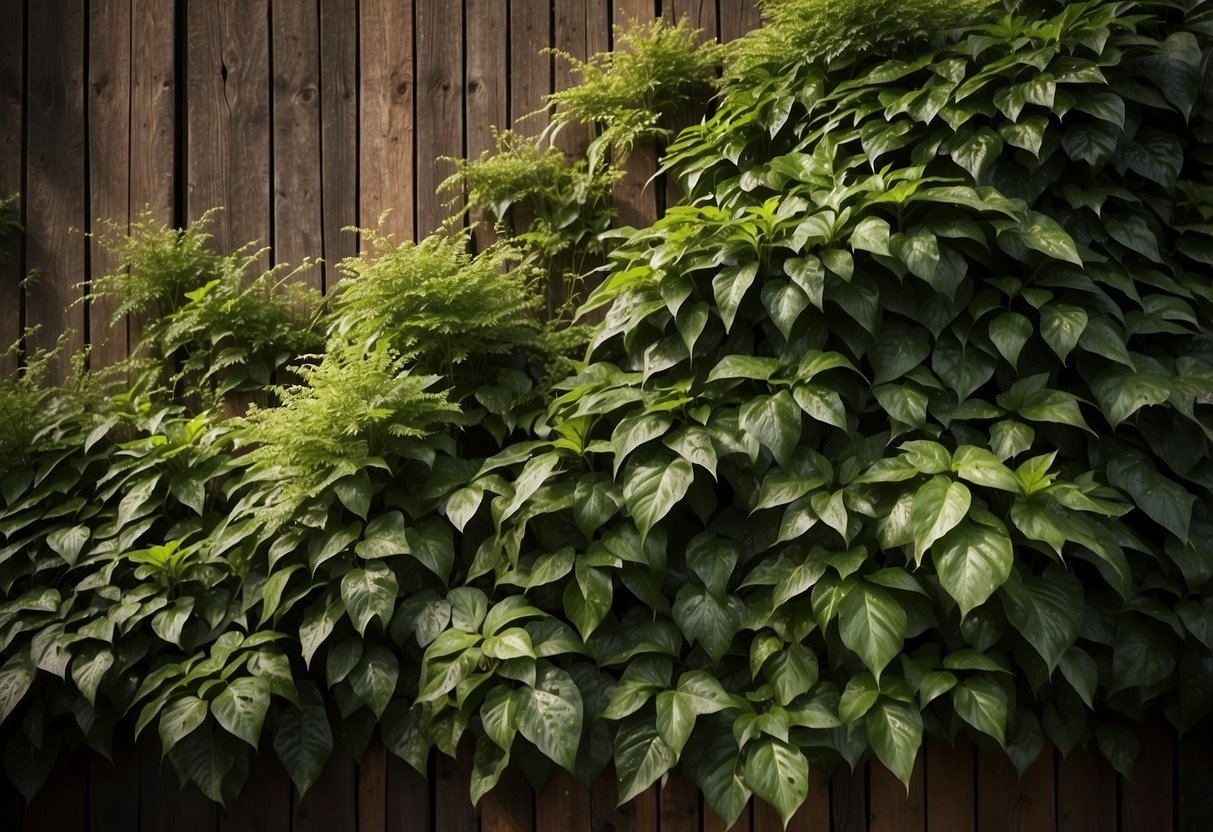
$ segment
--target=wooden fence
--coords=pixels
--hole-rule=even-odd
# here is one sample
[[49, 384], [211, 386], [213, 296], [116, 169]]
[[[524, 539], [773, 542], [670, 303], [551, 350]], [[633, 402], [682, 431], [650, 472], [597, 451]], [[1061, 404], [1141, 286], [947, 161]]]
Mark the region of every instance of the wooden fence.
[[[108, 308], [80, 303], [86, 282], [109, 271], [113, 261], [87, 236], [103, 218], [124, 227], [147, 206], [158, 220], [181, 225], [217, 205], [225, 208], [214, 229], [220, 247], [256, 240], [272, 248], [262, 265], [320, 257], [329, 263], [305, 277], [320, 290], [335, 278], [331, 264], [357, 251], [357, 238], [343, 228], [372, 225], [389, 208], [388, 229], [405, 239], [427, 234], [449, 214], [435, 188], [453, 169], [437, 157], [474, 157], [492, 146], [492, 126], [508, 126], [541, 106], [544, 95], [575, 80], [567, 64], [542, 51], [551, 46], [583, 58], [612, 47], [612, 25], [635, 19], [688, 17], [709, 36], [732, 39], [758, 23], [754, 0], [0, 0], [0, 196], [20, 192], [19, 214], [26, 233], [0, 267], [0, 345], [13, 344], [28, 325], [40, 327], [32, 346], [52, 346], [59, 334], [72, 329], [71, 348], [91, 343], [95, 360], [104, 364], [127, 353], [130, 337], [125, 327], [111, 328]], [[643, 157], [618, 194], [625, 220], [652, 220], [655, 204]], [[586, 130], [565, 130], [559, 144], [573, 152], [588, 139]], [[518, 123], [523, 132], [536, 133], [547, 123], [543, 114]]]
[[[0, 828], [9, 832], [428, 832], [723, 832], [724, 827], [687, 782], [675, 776], [619, 808], [614, 781], [607, 776], [589, 791], [559, 769], [536, 795], [518, 769], [510, 768], [497, 788], [473, 808], [468, 799], [469, 758], [435, 760], [427, 780], [377, 745], [358, 766], [338, 751], [313, 789], [300, 801], [279, 763], [267, 749], [254, 760], [248, 784], [238, 801], [226, 810], [208, 801], [192, 786], [182, 792], [153, 740], [139, 748], [118, 747], [113, 762], [80, 754], [62, 761], [48, 784], [28, 806], [0, 780]], [[1145, 742], [1132, 783], [1117, 776], [1096, 752], [1077, 749], [1064, 759], [1046, 753], [1020, 779], [1003, 754], [977, 752], [963, 740], [954, 747], [933, 740], [919, 759], [909, 791], [877, 763], [852, 772], [844, 767], [825, 782], [814, 773], [809, 800], [788, 827], [796, 832], [1075, 832], [1207, 832], [1213, 825], [1213, 748], [1206, 733], [1175, 743], [1161, 730]], [[755, 800], [734, 828], [738, 832], [775, 832], [781, 828], [778, 816], [764, 804]]]

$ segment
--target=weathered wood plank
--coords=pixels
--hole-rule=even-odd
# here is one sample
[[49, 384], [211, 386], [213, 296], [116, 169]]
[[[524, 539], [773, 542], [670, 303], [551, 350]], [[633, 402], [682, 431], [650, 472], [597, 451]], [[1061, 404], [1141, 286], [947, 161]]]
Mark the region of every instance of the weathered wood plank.
[[725, 42], [735, 39], [757, 27], [761, 24], [761, 17], [756, 0], [719, 0], [719, 11], [718, 16], [721, 42]]
[[130, 739], [126, 731], [118, 730], [116, 734], [112, 755], [112, 761], [94, 753], [89, 760], [89, 832], [127, 832], [139, 829], [140, 818], [141, 786], [140, 780], [141, 764], [139, 751]]
[[454, 170], [454, 165], [440, 157], [463, 157], [463, 136], [464, 118], [463, 105], [464, 71], [462, 63], [463, 14], [461, 5], [444, 0], [416, 0], [417, 54], [417, 122], [416, 131], [418, 146], [416, 180], [418, 235], [424, 237], [438, 228], [463, 202], [458, 197], [452, 210], [446, 206], [448, 195], [437, 195], [437, 188]]
[[403, 760], [393, 754], [389, 754], [387, 760], [387, 828], [394, 832], [431, 832], [434, 814], [433, 792], [425, 779]]
[[[657, 170], [657, 151], [651, 142], [645, 142], [634, 148], [627, 161], [625, 176], [613, 187], [613, 203], [618, 212], [617, 220], [620, 225], [642, 228], [652, 224], [657, 219], [657, 193], [655, 185], [648, 182]], [[654, 18], [654, 4], [648, 0], [616, 0], [614, 7], [614, 25], [625, 31], [634, 22], [648, 22]]]
[[925, 767], [924, 753], [920, 752], [916, 760], [908, 790], [887, 768], [876, 762], [870, 764], [868, 788], [869, 810], [869, 832], [924, 832], [926, 828]]
[[961, 734], [952, 745], [937, 739], [929, 739], [925, 744], [926, 765], [925, 778], [927, 825], [928, 829], [973, 829], [976, 821], [976, 809], [974, 799], [975, 773], [973, 748], [969, 740]]
[[[321, 179], [323, 234], [320, 255], [324, 258], [323, 277], [325, 290], [341, 276], [336, 266], [344, 259], [357, 253], [358, 242], [355, 234], [341, 230], [359, 225], [358, 184], [358, 55], [357, 44], [359, 15], [357, 0], [320, 0], [320, 18]], [[363, 223], [375, 219], [363, 217]]]
[[[23, 122], [23, 104], [25, 97], [24, 32], [25, 26], [23, 3], [0, 3], [0, 157], [8, 161], [0, 167], [0, 197], [7, 197], [21, 192], [24, 163]], [[23, 274], [24, 243], [21, 234], [15, 233], [0, 238], [0, 377], [6, 376], [17, 368], [16, 357], [4, 355], [8, 347], [16, 343], [21, 335], [23, 295], [20, 284]], [[19, 199], [12, 209], [19, 220], [22, 209]]]
[[[534, 793], [521, 770], [517, 765], [511, 765], [506, 768], [496, 786], [479, 803], [481, 832], [534, 832]], [[622, 832], [624, 827], [615, 827]]]
[[[611, 22], [607, 15], [609, 6], [593, 0], [555, 0], [555, 19], [554, 42], [556, 49], [582, 61], [586, 61], [596, 53], [608, 51], [611, 45]], [[556, 145], [572, 158], [582, 157], [595, 132], [593, 125], [571, 123], [562, 127], [556, 139]], [[557, 92], [580, 83], [580, 76], [567, 59], [557, 55], [555, 61], [554, 88]]]
[[843, 761], [835, 771], [830, 782], [830, 806], [833, 829], [837, 832], [863, 832], [867, 829], [868, 813], [867, 765], [862, 765], [853, 771]]
[[509, 120], [514, 130], [529, 136], [539, 135], [549, 123], [545, 98], [552, 90], [551, 58], [542, 51], [552, 45], [549, 9], [549, 0], [510, 0]]
[[658, 786], [649, 787], [623, 806], [618, 805], [617, 777], [613, 765], [609, 765], [590, 793], [590, 828], [596, 832], [611, 830], [615, 832], [656, 832], [659, 828]]
[[85, 165], [87, 146], [85, 130], [84, 65], [86, 17], [84, 0], [47, 0], [28, 4], [28, 42], [38, 48], [28, 62], [27, 102], [26, 267], [39, 273], [34, 286], [26, 290], [26, 323], [41, 329], [29, 339], [32, 347], [53, 347], [63, 332], [72, 331], [64, 349], [51, 364], [52, 378], [65, 377], [72, 353], [84, 346], [86, 321], [81, 285], [84, 279], [87, 243], [81, 232], [88, 229]]
[[710, 40], [719, 38], [718, 10], [716, 0], [665, 0], [662, 5], [663, 17], [667, 23], [675, 24], [685, 16], [690, 22], [692, 27], [703, 30], [703, 37]]
[[174, 221], [173, 211], [177, 187], [183, 184], [175, 181], [177, 153], [184, 150], [185, 136], [177, 136], [177, 87], [181, 80], [177, 78], [175, 58], [177, 49], [175, 20], [177, 0], [132, 0], [132, 50], [131, 69], [130, 194], [131, 216], [136, 217], [147, 207], [155, 219], [166, 224]]
[[384, 224], [384, 231], [403, 239], [414, 239], [416, 232], [416, 218], [413, 151], [414, 135], [414, 73], [413, 66], [414, 20], [411, 6], [394, 0], [361, 0], [359, 8], [360, 32], [360, 114], [361, 126], [359, 142], [360, 210], [358, 225], [373, 228], [384, 211], [392, 210]]
[[[186, 212], [189, 221], [215, 206], [225, 207], [212, 226], [216, 247], [226, 252], [253, 240], [264, 246], [271, 244], [270, 157], [270, 111], [268, 0], [216, 0], [210, 3], [188, 3], [187, 171], [188, 185]], [[268, 268], [269, 255], [262, 255], [257, 265]]]
[[592, 805], [590, 792], [570, 774], [560, 767], [554, 767], [543, 788], [536, 797], [535, 812], [535, 832], [587, 832], [591, 831]]
[[660, 829], [664, 832], [698, 832], [700, 828], [700, 803], [698, 791], [689, 781], [677, 774], [670, 774], [660, 789], [659, 797], [660, 817]]
[[374, 738], [358, 769], [358, 832], [384, 832], [386, 825], [387, 752], [380, 739]]
[[1116, 774], [1098, 751], [1075, 748], [1058, 766], [1057, 778], [1058, 824], [1059, 832], [1097, 832], [1116, 828], [1117, 805]]
[[435, 764], [434, 807], [435, 828], [451, 832], [478, 832], [478, 822], [475, 810], [471, 803], [468, 791], [472, 764], [472, 745], [466, 742], [460, 746], [458, 757], [454, 759], [438, 753]]
[[[130, 0], [93, 0], [90, 6], [88, 67], [89, 215], [94, 221], [112, 222], [115, 229], [125, 232], [129, 223], [131, 206], [130, 199], [131, 91], [132, 25]], [[90, 365], [96, 367], [112, 365], [128, 355], [128, 333], [126, 320], [112, 321], [116, 299], [100, 298], [89, 303]], [[90, 243], [89, 280], [94, 280], [113, 271], [117, 260], [93, 238]]]
[[1054, 774], [1054, 755], [1051, 749], [1047, 749], [1020, 777], [1005, 754], [1000, 751], [988, 751], [979, 755], [977, 813], [978, 827], [984, 832], [1027, 830], [1034, 832], [1049, 832], [1056, 829], [1056, 800]]
[[[505, 129], [508, 125], [507, 53], [508, 49], [508, 3], [503, 0], [467, 0], [466, 13], [467, 64], [465, 89], [466, 157], [474, 160], [483, 153], [494, 149], [493, 128]], [[494, 221], [492, 213], [478, 208], [468, 216], [477, 250], [482, 250], [496, 238], [492, 231]]]
[[285, 769], [272, 750], [271, 742], [262, 742], [261, 751], [250, 755], [248, 779], [238, 798], [225, 809], [220, 809], [218, 832], [291, 832], [291, 817], [293, 802], [293, 787]]
[[[314, 4], [295, 2], [280, 3], [273, 5], [272, 59], [273, 95], [273, 174], [274, 262], [297, 266], [306, 258], [320, 257], [323, 251], [320, 67], [319, 7]], [[324, 288], [320, 269], [309, 269], [298, 277], [316, 289]]]
[[357, 829], [357, 798], [356, 765], [348, 756], [339, 751], [334, 751], [319, 778], [301, 799], [292, 788], [292, 832], [330, 832], [334, 830]]
[[[1159, 723], [1152, 730], [1143, 733], [1140, 751], [1131, 782], [1121, 779], [1121, 832], [1158, 832], [1176, 828], [1173, 801], [1176, 785], [1176, 775], [1174, 763], [1175, 743], [1167, 727]], [[1192, 787], [1191, 782], [1180, 782], [1180, 802], [1184, 804], [1185, 798], [1182, 790], [1184, 786]], [[1202, 829], [1206, 827], [1188, 827], [1181, 825], [1180, 829]], [[1207, 782], [1196, 788], [1208, 789]]]

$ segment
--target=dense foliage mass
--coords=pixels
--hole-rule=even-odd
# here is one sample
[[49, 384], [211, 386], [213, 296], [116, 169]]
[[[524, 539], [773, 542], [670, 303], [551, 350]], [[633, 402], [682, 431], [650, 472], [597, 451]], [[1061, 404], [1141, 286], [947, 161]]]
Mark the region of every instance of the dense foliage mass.
[[65, 739], [105, 750], [118, 719], [155, 727], [173, 764], [215, 799], [229, 799], [241, 786], [249, 752], [265, 731], [302, 792], [316, 779], [334, 744], [325, 691], [341, 715], [336, 738], [357, 757], [377, 729], [390, 749], [424, 772], [432, 748], [451, 755], [464, 737], [475, 743], [473, 799], [489, 790], [512, 758], [538, 779], [552, 762], [591, 782], [613, 761], [625, 801], [677, 766], [729, 822], [755, 793], [788, 818], [807, 794], [808, 766], [856, 765], [869, 752], [906, 780], [925, 734], [969, 733], [1026, 767], [1045, 746], [1094, 742], [1122, 772], [1135, 755], [1128, 722], [1159, 710], [1180, 730], [1208, 717], [1213, 686], [1213, 342], [1211, 134], [1213, 13], [1204, 2], [1035, 2], [1003, 7], [927, 2], [856, 36], [825, 32], [817, 1], [770, 2], [771, 26], [733, 46], [716, 112], [675, 139], [664, 162], [688, 200], [613, 250], [607, 280], [582, 310], [610, 307], [575, 372], [564, 373], [560, 335], [524, 316], [541, 252], [505, 244], [470, 259], [460, 237], [399, 246], [374, 238], [318, 326], [329, 338], [322, 356], [283, 341], [300, 378], [240, 421], [190, 411], [143, 386], [109, 399], [12, 379], [0, 387], [0, 412], [41, 413], [37, 433], [8, 441], [0, 469], [1, 713], [8, 776], [29, 792], [44, 777]]

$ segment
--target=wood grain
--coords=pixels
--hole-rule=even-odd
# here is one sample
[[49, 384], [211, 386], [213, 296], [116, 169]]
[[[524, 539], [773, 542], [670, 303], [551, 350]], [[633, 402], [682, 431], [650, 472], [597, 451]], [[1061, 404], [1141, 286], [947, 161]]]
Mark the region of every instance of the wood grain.
[[525, 135], [536, 136], [543, 132], [550, 120], [547, 113], [545, 97], [552, 91], [551, 58], [542, 51], [552, 45], [548, 0], [510, 0], [509, 117], [512, 128]]
[[[1175, 743], [1168, 727], [1159, 724], [1142, 737], [1141, 748], [1132, 779], [1121, 783], [1121, 832], [1154, 832], [1175, 828], [1175, 816], [1173, 808], [1176, 775], [1174, 763]], [[1196, 784], [1180, 779], [1180, 803], [1185, 806], [1190, 798], [1185, 796], [1186, 789], [1209, 790], [1207, 781]], [[1195, 830], [1204, 827], [1180, 827]]]
[[1056, 829], [1056, 799], [1054, 781], [1054, 755], [1052, 749], [1048, 749], [1020, 776], [1005, 754], [995, 751], [980, 753], [978, 763], [978, 800], [977, 807], [978, 827], [984, 832], [1021, 832], [1049, 832]]
[[219, 813], [219, 832], [291, 832], [291, 811], [293, 803], [292, 784], [283, 766], [274, 754], [270, 742], [265, 741], [258, 753], [251, 754], [249, 762], [249, 777], [239, 797]]
[[697, 789], [683, 777], [675, 773], [669, 775], [660, 788], [659, 797], [660, 829], [664, 832], [697, 832], [700, 828], [700, 799]]
[[719, 10], [718, 15], [720, 35], [720, 41], [725, 42], [733, 40], [758, 27], [761, 23], [761, 17], [756, 0], [719, 0]]
[[861, 766], [853, 771], [843, 761], [835, 771], [830, 782], [830, 806], [833, 829], [837, 832], [863, 832], [867, 827], [868, 806], [867, 767]]
[[[25, 26], [23, 3], [0, 3], [0, 157], [8, 161], [0, 166], [0, 197], [12, 196], [21, 192], [24, 165], [23, 118], [23, 103], [25, 96], [24, 30]], [[7, 355], [6, 350], [21, 336], [23, 296], [20, 283], [24, 272], [24, 240], [18, 231], [0, 238], [0, 377], [6, 376], [17, 368], [16, 357]], [[21, 218], [22, 207], [20, 199], [12, 206], [17, 219]]]
[[[657, 156], [655, 147], [652, 142], [645, 142], [634, 148], [626, 163], [625, 176], [613, 187], [613, 203], [618, 212], [618, 225], [642, 228], [652, 224], [657, 219], [657, 189], [650, 181], [657, 169]], [[654, 19], [654, 4], [643, 0], [616, 0], [614, 7], [614, 25], [625, 30], [632, 21], [645, 22]]]
[[372, 742], [358, 769], [358, 828], [360, 832], [384, 832], [386, 828], [387, 752], [381, 740], [377, 736]]
[[358, 253], [357, 234], [342, 230], [360, 224], [358, 197], [359, 178], [358, 111], [358, 0], [320, 0], [320, 83], [322, 244], [318, 254], [325, 259], [322, 274], [326, 290], [340, 278], [339, 262]]
[[131, 0], [132, 50], [131, 66], [130, 195], [131, 215], [136, 218], [146, 207], [157, 221], [172, 224], [176, 190], [183, 184], [175, 180], [176, 160], [179, 146], [184, 144], [185, 137], [177, 135], [177, 84], [175, 58], [177, 50], [175, 19], [178, 0]]
[[26, 207], [26, 268], [39, 272], [33, 286], [26, 291], [26, 325], [41, 327], [29, 340], [32, 347], [53, 348], [62, 333], [72, 331], [65, 347], [50, 365], [52, 379], [65, 378], [72, 353], [84, 346], [86, 327], [85, 309], [81, 302], [88, 244], [82, 233], [88, 229], [85, 170], [87, 154], [84, 91], [84, 55], [86, 40], [85, 0], [47, 0], [28, 4], [28, 36], [30, 45], [40, 45], [37, 56], [28, 60]]
[[291, 820], [293, 832], [330, 832], [334, 830], [357, 829], [357, 788], [355, 763], [342, 752], [335, 750], [318, 779], [302, 798], [292, 789], [292, 815]]
[[[320, 63], [319, 7], [313, 3], [286, 2], [274, 4], [272, 37], [273, 119], [273, 172], [274, 262], [296, 266], [308, 258], [320, 257], [323, 253]], [[317, 290], [324, 288], [320, 269], [310, 269], [297, 276]]]
[[[89, 215], [93, 220], [112, 224], [110, 228], [120, 233], [127, 233], [131, 213], [130, 186], [132, 21], [130, 0], [95, 0], [90, 4], [88, 73]], [[126, 320], [112, 321], [116, 299], [100, 298], [89, 303], [90, 366], [95, 367], [111, 365], [126, 357], [129, 351], [128, 329]], [[90, 241], [89, 281], [93, 281], [113, 271], [117, 261], [94, 237]]]
[[975, 773], [974, 752], [970, 741], [961, 734], [952, 745], [937, 739], [930, 739], [925, 743], [926, 775], [925, 791], [926, 795], [927, 829], [940, 829], [973, 829], [976, 821], [976, 809], [974, 797]]
[[466, 741], [459, 748], [458, 757], [454, 759], [439, 753], [435, 761], [434, 806], [435, 828], [451, 832], [477, 832], [478, 823], [475, 811], [470, 801], [468, 790], [472, 765], [472, 745]]
[[[438, 187], [456, 168], [442, 157], [460, 158], [464, 156], [463, 136], [464, 122], [463, 102], [464, 72], [462, 60], [463, 17], [461, 4], [442, 0], [416, 0], [417, 52], [417, 120], [416, 131], [418, 146], [416, 178], [417, 210], [417, 231], [420, 238], [438, 229], [451, 213], [462, 205], [462, 199], [454, 194], [438, 194]], [[453, 197], [454, 207], [448, 208], [446, 202]]]
[[1117, 800], [1116, 773], [1098, 751], [1075, 748], [1057, 767], [1058, 832], [1098, 832], [1116, 828]]
[[434, 816], [433, 795], [429, 784], [424, 777], [399, 758], [389, 754], [387, 760], [387, 827], [394, 832], [430, 832]]
[[359, 143], [359, 226], [374, 227], [385, 211], [392, 211], [384, 222], [383, 230], [402, 240], [415, 238], [414, 171], [414, 81], [413, 60], [414, 20], [411, 6], [394, 0], [361, 0], [359, 7], [360, 122]]
[[590, 832], [592, 816], [590, 792], [570, 774], [560, 767], [553, 767], [551, 774], [536, 799], [535, 832]]
[[869, 766], [868, 798], [869, 802], [869, 832], [922, 832], [926, 831], [925, 756], [921, 751], [916, 759], [908, 790], [895, 775], [882, 765], [874, 761]]
[[480, 802], [480, 832], [532, 832], [534, 825], [534, 794], [520, 768], [515, 765], [511, 765], [506, 768], [497, 784]]
[[[214, 0], [208, 4], [188, 3], [187, 178], [186, 219], [192, 221], [214, 206], [224, 207], [213, 226], [214, 244], [222, 251], [229, 251], [253, 240], [263, 246], [272, 244], [270, 188], [270, 110], [268, 0]], [[256, 264], [263, 269], [270, 265], [267, 253]]]
[[659, 810], [658, 785], [651, 786], [623, 805], [619, 805], [616, 771], [610, 764], [590, 793], [590, 811], [591, 829], [597, 832], [656, 832], [659, 828]]
[[[494, 128], [504, 129], [508, 127], [508, 92], [507, 83], [508, 61], [508, 3], [503, 0], [467, 0], [465, 25], [467, 65], [465, 77], [466, 158], [473, 160], [495, 147]], [[492, 213], [478, 208], [468, 216], [477, 250], [482, 250], [494, 241]]]

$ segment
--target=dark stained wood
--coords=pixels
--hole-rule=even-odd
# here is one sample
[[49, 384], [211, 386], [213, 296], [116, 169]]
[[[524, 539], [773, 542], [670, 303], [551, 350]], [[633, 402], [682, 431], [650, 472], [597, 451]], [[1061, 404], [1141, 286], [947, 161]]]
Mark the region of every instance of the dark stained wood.
[[249, 775], [244, 788], [237, 799], [219, 814], [219, 832], [291, 832], [291, 814], [294, 801], [292, 784], [284, 768], [274, 753], [270, 742], [264, 741], [258, 753], [251, 754], [249, 761]]
[[975, 770], [973, 749], [969, 740], [961, 734], [952, 745], [937, 739], [929, 739], [925, 744], [925, 780], [927, 829], [974, 829], [976, 820], [976, 809], [974, 801]]
[[[818, 768], [811, 768], [808, 794], [805, 802], [790, 818], [787, 827], [787, 832], [814, 832], [831, 829], [831, 783]], [[778, 813], [772, 806], [755, 797], [752, 801], [752, 824], [753, 832], [781, 832], [784, 828]], [[747, 829], [744, 813], [734, 829], [743, 830]]]
[[[512, 764], [506, 768], [496, 786], [482, 798], [479, 807], [481, 832], [532, 832], [534, 825], [534, 794], [520, 767]], [[623, 827], [615, 827], [621, 832]]]
[[172, 830], [176, 832], [216, 832], [218, 825], [218, 807], [191, 784], [182, 789], [177, 776], [169, 762], [160, 758], [160, 745], [153, 732], [149, 732], [140, 744], [141, 757], [140, 778], [140, 830]]
[[84, 796], [87, 792], [88, 759], [83, 751], [69, 754], [62, 754], [45, 783], [24, 809], [23, 828], [29, 832], [85, 832], [87, 817], [87, 804]]
[[[7, 161], [0, 165], [0, 197], [8, 197], [21, 191], [24, 162], [22, 109], [25, 96], [25, 79], [23, 43], [25, 25], [23, 4], [18, 2], [0, 3], [0, 157]], [[23, 241], [19, 233], [0, 238], [0, 377], [5, 377], [17, 367], [16, 357], [4, 355], [10, 345], [16, 343], [21, 333], [22, 292], [20, 286], [23, 270]], [[14, 208], [19, 219], [21, 206], [19, 200]]]
[[123, 731], [117, 731], [110, 761], [99, 755], [92, 755], [89, 761], [89, 832], [127, 832], [139, 829], [141, 796], [140, 781], [140, 752]]
[[916, 760], [908, 790], [894, 774], [877, 762], [872, 762], [869, 767], [868, 797], [869, 803], [869, 832], [924, 832], [926, 825], [925, 767], [924, 754], [920, 752]]
[[357, 819], [357, 798], [356, 765], [350, 758], [339, 750], [335, 750], [326, 765], [320, 777], [301, 799], [292, 788], [292, 832], [329, 832], [333, 830], [356, 829]]
[[[618, 212], [617, 222], [621, 225], [641, 228], [652, 224], [657, 219], [657, 199], [656, 186], [649, 181], [657, 169], [656, 150], [652, 143], [646, 142], [634, 148], [627, 161], [625, 176], [614, 187], [613, 200]], [[614, 25], [626, 30], [631, 21], [646, 22], [654, 18], [654, 4], [645, 0], [616, 0], [614, 7]]]
[[476, 832], [478, 824], [475, 810], [471, 803], [468, 789], [472, 765], [472, 747], [470, 743], [464, 743], [460, 746], [457, 760], [438, 753], [435, 765], [434, 802], [435, 828], [455, 832]]
[[1058, 824], [1059, 832], [1098, 832], [1115, 828], [1117, 812], [1116, 799], [1116, 773], [1097, 751], [1079, 747], [1072, 750], [1068, 756], [1058, 764], [1057, 778]]
[[387, 758], [387, 814], [387, 828], [393, 832], [430, 832], [434, 815], [431, 787], [424, 777], [395, 755], [389, 754]]
[[[270, 160], [270, 118], [268, 0], [215, 0], [210, 3], [188, 3], [188, 70], [187, 219], [193, 220], [212, 207], [224, 206], [213, 227], [216, 247], [226, 252], [253, 240], [262, 246], [271, 245]], [[268, 255], [262, 255], [257, 265], [268, 268]]]
[[591, 798], [589, 791], [564, 769], [554, 766], [548, 780], [536, 798], [535, 815], [535, 832], [590, 832], [592, 819]]
[[175, 66], [176, 38], [175, 15], [178, 0], [131, 0], [132, 43], [130, 112], [130, 204], [132, 217], [136, 217], [147, 207], [155, 219], [163, 223], [172, 223], [176, 188], [184, 184], [175, 181], [176, 150], [178, 137], [176, 131], [176, 97], [178, 80]]
[[1049, 832], [1056, 829], [1056, 804], [1053, 754], [1048, 749], [1020, 777], [1007, 757], [1000, 752], [980, 753], [978, 763], [978, 828], [984, 832], [1012, 831]]
[[[705, 802], [703, 820], [703, 832], [752, 832], [751, 809], [748, 805], [733, 826], [727, 828], [724, 822]], [[824, 828], [828, 829], [828, 824]]]
[[834, 832], [862, 832], [867, 829], [868, 813], [867, 766], [862, 766], [852, 772], [845, 762], [841, 762], [831, 778], [830, 787], [830, 809]]
[[[323, 252], [320, 65], [319, 7], [314, 3], [280, 2], [273, 5], [272, 57], [273, 97], [273, 172], [274, 262], [296, 266], [306, 259], [320, 257]], [[312, 268], [298, 275], [298, 279], [319, 290], [323, 288], [322, 271]]]
[[645, 790], [626, 804], [618, 805], [617, 777], [613, 766], [609, 766], [591, 791], [590, 800], [590, 828], [596, 832], [657, 832], [659, 825], [659, 787], [655, 785]]
[[384, 222], [384, 231], [404, 240], [415, 238], [414, 171], [414, 83], [413, 60], [414, 26], [412, 6], [395, 0], [361, 0], [359, 6], [360, 116], [359, 151], [360, 201], [359, 226], [375, 227], [384, 211], [392, 212]]
[[[323, 276], [325, 288], [335, 283], [340, 275], [337, 265], [344, 259], [357, 253], [357, 235], [342, 229], [359, 225], [358, 184], [358, 0], [320, 0], [321, 181], [323, 233], [322, 248], [318, 253], [324, 258]], [[373, 221], [364, 217], [361, 222]]]
[[[1121, 832], [1152, 832], [1175, 828], [1173, 805], [1175, 778], [1174, 756], [1175, 744], [1168, 728], [1159, 725], [1142, 736], [1140, 752], [1131, 781], [1121, 781]], [[1184, 786], [1208, 791], [1208, 781], [1195, 783], [1180, 781], [1180, 803], [1185, 806]], [[1204, 827], [1181, 827], [1181, 829], [1203, 829]]]
[[454, 207], [449, 210], [446, 204], [453, 194], [437, 194], [438, 187], [456, 168], [442, 157], [460, 158], [464, 155], [463, 140], [464, 115], [463, 108], [464, 72], [462, 56], [463, 17], [461, 4], [442, 0], [416, 0], [417, 66], [416, 132], [418, 148], [416, 164], [417, 232], [420, 239], [436, 230], [462, 203], [462, 198], [456, 198]]
[[761, 22], [761, 17], [756, 0], [719, 0], [719, 10], [718, 17], [721, 42], [726, 42], [734, 39], [759, 26]]
[[381, 741], [377, 737], [372, 742], [358, 770], [358, 827], [361, 832], [383, 832], [386, 828], [386, 802], [387, 752]]
[[[611, 20], [607, 17], [608, 6], [596, 0], [555, 0], [555, 20], [554, 41], [556, 49], [584, 62], [597, 53], [608, 51], [611, 45]], [[594, 126], [571, 123], [562, 127], [555, 142], [565, 153], [574, 158], [581, 156], [594, 134]], [[578, 84], [581, 78], [567, 59], [557, 55], [555, 60], [554, 89], [558, 91]]]
[[[465, 28], [467, 61], [465, 90], [466, 158], [476, 160], [482, 153], [495, 149], [494, 130], [508, 128], [507, 52], [508, 48], [508, 2], [504, 0], [467, 0]], [[494, 221], [492, 213], [478, 208], [469, 215], [477, 250], [482, 250], [494, 240], [492, 229]]]
[[1181, 830], [1207, 830], [1213, 828], [1213, 730], [1206, 724], [1193, 729], [1179, 742], [1177, 779], [1178, 805], [1177, 827]]
[[[126, 233], [130, 216], [130, 190], [129, 149], [131, 142], [131, 0], [94, 0], [90, 5], [88, 69], [89, 209], [91, 219], [112, 223], [113, 230]], [[90, 301], [89, 320], [90, 366], [95, 367], [111, 365], [126, 357], [129, 351], [126, 320], [111, 322], [116, 301], [110, 297]], [[90, 242], [89, 280], [94, 280], [113, 271], [117, 260], [100, 245], [95, 236]]]
[[64, 349], [51, 364], [51, 376], [57, 378], [65, 377], [72, 353], [84, 345], [86, 317], [81, 301], [87, 244], [82, 232], [88, 230], [85, 166], [87, 147], [85, 128], [84, 67], [86, 17], [84, 0], [49, 0], [28, 4], [28, 42], [37, 49], [37, 58], [28, 60], [26, 208], [26, 268], [39, 271], [34, 285], [26, 291], [26, 324], [41, 327], [30, 339], [31, 346], [53, 348], [62, 332], [73, 331]]
[[549, 10], [550, 0], [510, 0], [509, 120], [514, 130], [529, 136], [539, 135], [549, 123], [545, 98], [552, 90], [551, 60], [541, 52], [552, 44]]
[[698, 832], [700, 825], [700, 798], [697, 790], [689, 781], [677, 774], [671, 774], [661, 786], [659, 795], [660, 817], [660, 829], [664, 832]]

